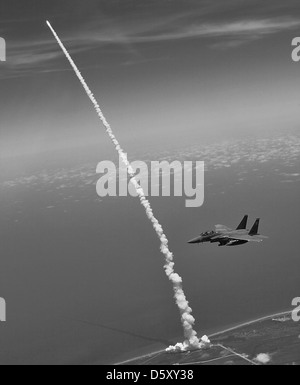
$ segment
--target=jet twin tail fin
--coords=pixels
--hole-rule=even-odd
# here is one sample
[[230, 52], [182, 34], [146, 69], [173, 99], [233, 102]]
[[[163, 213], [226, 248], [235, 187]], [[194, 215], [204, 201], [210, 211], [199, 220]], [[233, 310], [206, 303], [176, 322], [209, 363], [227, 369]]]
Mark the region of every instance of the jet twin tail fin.
[[249, 233], [250, 236], [258, 235], [258, 231], [259, 227], [260, 219], [257, 219], [254, 224], [252, 228]]
[[245, 230], [247, 228], [248, 216], [249, 215], [245, 215], [242, 221], [239, 225], [236, 230]]

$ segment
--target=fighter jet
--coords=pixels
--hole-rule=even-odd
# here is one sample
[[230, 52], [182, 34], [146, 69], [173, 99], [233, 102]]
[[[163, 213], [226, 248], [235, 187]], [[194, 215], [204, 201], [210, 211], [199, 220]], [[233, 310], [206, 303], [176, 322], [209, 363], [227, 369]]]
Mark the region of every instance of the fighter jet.
[[201, 232], [200, 236], [188, 242], [190, 244], [198, 244], [207, 242], [214, 243], [219, 243], [219, 246], [236, 246], [245, 244], [249, 242], [260, 242], [267, 238], [267, 237], [258, 234], [260, 219], [257, 219], [254, 224], [250, 231], [246, 229], [247, 225], [248, 217], [249, 216], [245, 215], [242, 221], [236, 229], [237, 230], [233, 230], [223, 225], [216, 225], [214, 231], [202, 233]]

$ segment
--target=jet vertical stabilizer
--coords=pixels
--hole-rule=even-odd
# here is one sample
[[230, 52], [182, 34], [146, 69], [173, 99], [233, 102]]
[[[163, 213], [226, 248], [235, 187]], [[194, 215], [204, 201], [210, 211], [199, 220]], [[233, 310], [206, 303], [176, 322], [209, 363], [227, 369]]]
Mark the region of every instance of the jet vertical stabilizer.
[[245, 230], [247, 228], [248, 216], [249, 215], [245, 215], [243, 219], [239, 225], [236, 230]]
[[255, 222], [252, 228], [249, 233], [250, 236], [258, 235], [258, 232], [260, 220], [259, 217]]

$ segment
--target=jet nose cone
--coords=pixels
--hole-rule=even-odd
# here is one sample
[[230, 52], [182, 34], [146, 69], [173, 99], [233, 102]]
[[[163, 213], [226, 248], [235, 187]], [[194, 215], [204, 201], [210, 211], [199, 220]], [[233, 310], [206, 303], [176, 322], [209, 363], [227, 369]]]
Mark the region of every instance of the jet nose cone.
[[193, 239], [189, 241], [188, 240], [188, 244], [195, 244], [203, 242], [202, 241], [202, 237], [198, 237]]

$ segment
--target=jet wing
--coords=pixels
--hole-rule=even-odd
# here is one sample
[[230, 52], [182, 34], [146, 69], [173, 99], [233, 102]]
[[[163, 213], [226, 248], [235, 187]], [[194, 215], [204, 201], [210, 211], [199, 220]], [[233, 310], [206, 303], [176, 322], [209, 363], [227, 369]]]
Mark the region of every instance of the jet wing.
[[254, 242], [262, 242], [264, 238], [265, 239], [269, 238], [268, 237], [262, 236], [249, 236], [245, 235], [237, 236], [232, 236], [232, 237], [228, 235], [220, 235], [213, 238], [211, 239], [226, 239], [231, 241], [231, 240], [235, 241], [233, 240], [239, 241], [239, 240], [243, 241]]

